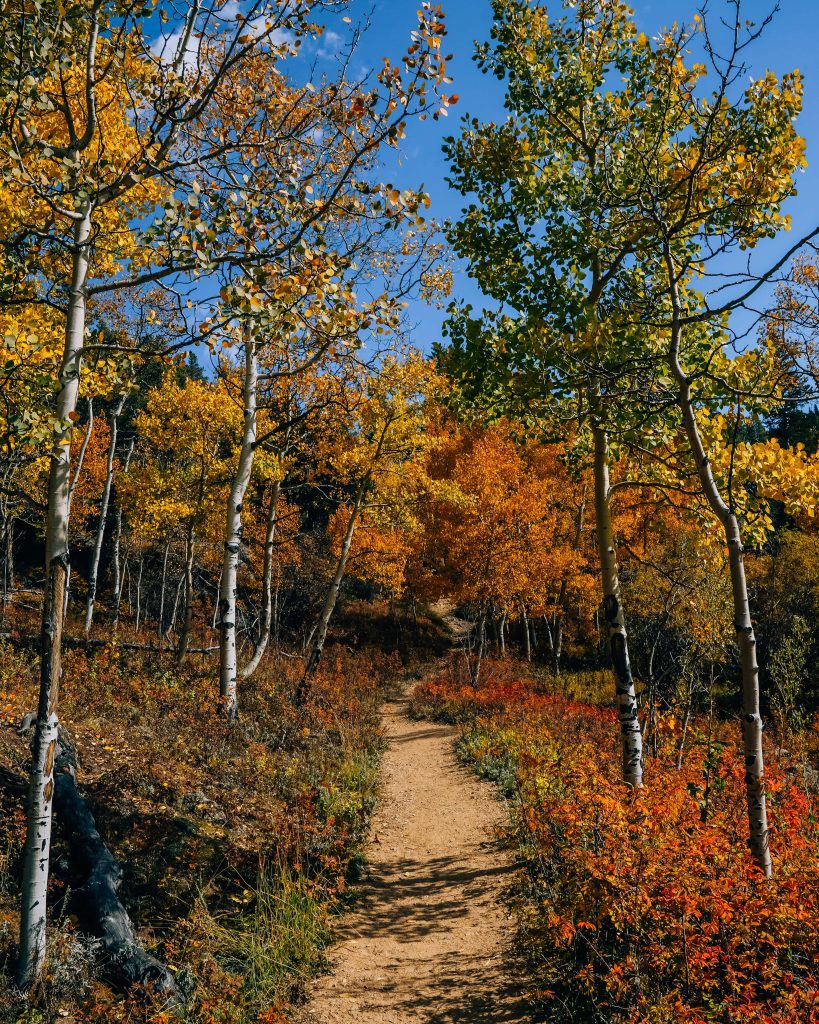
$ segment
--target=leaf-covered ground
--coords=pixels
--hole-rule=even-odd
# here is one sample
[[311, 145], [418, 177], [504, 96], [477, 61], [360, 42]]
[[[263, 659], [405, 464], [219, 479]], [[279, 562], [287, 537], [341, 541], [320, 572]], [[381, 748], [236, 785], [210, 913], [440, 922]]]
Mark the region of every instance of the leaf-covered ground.
[[[455, 667], [415, 690], [414, 711], [417, 715], [463, 723], [462, 752], [481, 774], [495, 780], [509, 800], [512, 837], [529, 866], [521, 920], [521, 938], [537, 975], [545, 1020], [559, 1024], [774, 1024], [794, 1024], [819, 1020], [819, 836], [810, 749], [814, 733], [792, 738], [792, 751], [778, 756], [774, 742], [767, 743], [768, 788], [775, 870], [773, 881], [765, 882], [748, 860], [742, 759], [737, 721], [697, 720], [690, 724], [680, 769], [676, 768], [682, 730], [673, 714], [661, 720], [657, 756], [647, 758], [645, 787], [636, 792], [621, 784], [615, 709], [543, 689], [521, 665], [504, 662], [491, 664], [476, 687]], [[579, 681], [587, 694], [596, 690], [596, 678]]]
[[[305, 982], [320, 965], [330, 932], [330, 916], [343, 894], [374, 803], [381, 744], [379, 709], [385, 694], [404, 670], [397, 655], [339, 645], [328, 650], [312, 692], [307, 727], [293, 709], [292, 695], [301, 662], [288, 657], [268, 658], [242, 692], [242, 718], [234, 728], [218, 716], [213, 660], [194, 655], [178, 670], [171, 655], [141, 654], [112, 643], [91, 653], [77, 648], [66, 655], [62, 716], [77, 745], [80, 764], [78, 780], [91, 801], [101, 834], [125, 868], [122, 897], [147, 947], [171, 966], [188, 1003], [182, 1020], [191, 1024], [271, 1024], [302, 998]], [[58, 827], [50, 898], [52, 925], [44, 1005], [33, 1009], [9, 988], [0, 993], [0, 1022], [72, 1022], [163, 1021], [164, 1016], [135, 998], [127, 1000], [100, 980], [105, 972], [84, 932], [82, 906]], [[29, 750], [16, 729], [34, 694], [34, 657], [0, 647], [0, 890], [0, 959], [5, 974], [13, 965], [19, 907], [20, 854], [24, 834], [23, 787]], [[353, 616], [343, 624], [348, 640], [379, 631]]]

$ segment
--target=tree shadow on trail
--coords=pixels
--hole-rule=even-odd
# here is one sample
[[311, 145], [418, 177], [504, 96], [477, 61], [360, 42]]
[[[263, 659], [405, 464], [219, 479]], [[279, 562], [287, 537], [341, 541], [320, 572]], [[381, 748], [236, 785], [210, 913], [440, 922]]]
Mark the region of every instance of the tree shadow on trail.
[[453, 931], [460, 919], [491, 899], [485, 894], [487, 880], [494, 877], [508, 877], [511, 882], [516, 870], [513, 864], [502, 864], [489, 868], [476, 868], [465, 865], [462, 858], [435, 858], [421, 861], [402, 859], [379, 862], [376, 872], [366, 871], [364, 885], [355, 901], [356, 919], [349, 924], [349, 934], [362, 938], [377, 939], [386, 934], [400, 942], [412, 942], [431, 934]]
[[[476, 950], [458, 948], [457, 933], [463, 931], [467, 915], [477, 919], [471, 925], [480, 928], [481, 910], [507, 901], [518, 868], [509, 863], [477, 867], [471, 862], [496, 844], [484, 842], [459, 850], [460, 856], [420, 859], [379, 857], [379, 862], [368, 870], [355, 902], [355, 912], [341, 931], [343, 940], [377, 943], [379, 954], [367, 978], [346, 977], [343, 988], [346, 996], [362, 1000], [370, 1011], [383, 1008], [385, 1021], [410, 1019], [435, 1024], [522, 1024], [533, 1021], [532, 1007], [523, 982], [524, 972], [509, 950], [500, 947]], [[437, 939], [444, 946], [430, 955], [412, 956], [412, 979], [408, 982], [406, 974], [406, 945], [432, 943]]]

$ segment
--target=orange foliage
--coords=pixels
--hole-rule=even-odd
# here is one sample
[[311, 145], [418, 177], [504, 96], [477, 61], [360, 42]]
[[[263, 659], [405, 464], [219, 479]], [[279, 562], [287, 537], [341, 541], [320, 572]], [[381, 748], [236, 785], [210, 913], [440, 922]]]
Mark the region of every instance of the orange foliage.
[[[351, 574], [375, 585], [391, 595], [400, 596], [405, 590], [407, 563], [414, 549], [410, 530], [399, 524], [380, 522], [378, 516], [365, 509], [360, 515], [358, 525], [351, 544], [349, 568]], [[334, 552], [339, 552], [344, 534], [349, 522], [350, 512], [348, 506], [340, 506], [332, 516], [329, 525], [329, 532]]]
[[706, 1024], [786, 1024], [819, 1020], [819, 874], [814, 799], [798, 783], [794, 767], [765, 752], [776, 872], [773, 881], [764, 884], [748, 859], [742, 760], [728, 722], [709, 735], [697, 727], [680, 771], [675, 766], [678, 735], [669, 717], [659, 758], [648, 761], [645, 788], [634, 791], [622, 786], [613, 742], [615, 711], [537, 692], [528, 681], [512, 677], [508, 667], [493, 666], [480, 690], [443, 677], [416, 690], [416, 711], [470, 722], [462, 746], [481, 771], [514, 792], [515, 836], [527, 855], [534, 891], [525, 919], [525, 934], [535, 945], [549, 1021], [603, 1020], [634, 1024]]
[[589, 605], [596, 590], [586, 555], [574, 542], [572, 517], [566, 512], [584, 503], [583, 485], [571, 479], [562, 460], [566, 450], [560, 445], [517, 444], [507, 428], [501, 425], [489, 429], [457, 432], [433, 449], [430, 476], [442, 485], [422, 510], [423, 528], [422, 546], [413, 569], [415, 588], [434, 597], [446, 596], [462, 603], [494, 604], [511, 618], [517, 618], [524, 606], [532, 615], [544, 615], [553, 609], [564, 580], [575, 603]]
[[[64, 660], [64, 720], [76, 742], [85, 790], [92, 796], [97, 823], [113, 853], [130, 867], [121, 894], [135, 915], [141, 938], [178, 972], [196, 980], [185, 1018], [201, 1024], [273, 1024], [286, 1020], [283, 1008], [299, 995], [326, 936], [326, 915], [345, 887], [345, 870], [367, 827], [374, 795], [381, 687], [398, 671], [394, 660], [371, 648], [364, 656], [337, 648], [320, 665], [310, 693], [311, 744], [307, 750], [291, 694], [301, 674], [295, 660], [266, 658], [243, 698], [250, 729], [234, 730], [203, 695], [202, 674], [154, 658], [125, 652], [115, 641], [95, 652], [70, 651]], [[65, 1008], [66, 1019], [92, 1024], [169, 1024], [179, 1013], [159, 1011], [137, 993], [125, 995], [80, 975], [52, 1002]], [[267, 986], [262, 988], [236, 952], [245, 929], [253, 927], [263, 900], [283, 901], [295, 892], [295, 925], [299, 925], [298, 911], [309, 915], [312, 941], [287, 945], [287, 932], [252, 932], [272, 965]], [[0, 643], [0, 725], [18, 723], [29, 706], [35, 663]], [[25, 828], [25, 812], [14, 790], [0, 786], [0, 872], [18, 860]], [[10, 727], [0, 729], [0, 771], [6, 779], [18, 779], [26, 756], [24, 740]], [[0, 890], [0, 964], [10, 963], [16, 896], [12, 875]], [[51, 950], [52, 974], [77, 945], [72, 921], [63, 914], [54, 924]], [[56, 876], [51, 883], [55, 902], [72, 895], [64, 877]], [[0, 1017], [5, 993], [0, 980]]]

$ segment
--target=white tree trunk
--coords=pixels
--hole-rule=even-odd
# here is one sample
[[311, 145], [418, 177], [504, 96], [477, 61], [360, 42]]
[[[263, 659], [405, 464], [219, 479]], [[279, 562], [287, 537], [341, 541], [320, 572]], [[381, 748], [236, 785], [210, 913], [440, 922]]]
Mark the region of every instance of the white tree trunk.
[[532, 655], [531, 641], [529, 627], [529, 619], [525, 605], [521, 607], [522, 615], [522, 619], [524, 635], [524, 639], [525, 653], [527, 661], [531, 663]]
[[[121, 567], [122, 510], [118, 507], [116, 513], [116, 523], [114, 532], [113, 555], [113, 570], [114, 574], [113, 595], [114, 614], [113, 625], [116, 630], [118, 624], [122, 590], [123, 573]], [[123, 467], [123, 474], [127, 474], [134, 449], [136, 439], [132, 438], [127, 451]]]
[[713, 513], [722, 525], [728, 550], [736, 635], [741, 661], [743, 713], [743, 738], [748, 821], [750, 833], [749, 844], [755, 862], [768, 879], [772, 873], [767, 815], [762, 738], [763, 726], [760, 710], [760, 689], [755, 637], [750, 610], [744, 564], [742, 539], [737, 517], [723, 499], [713, 474], [701, 437], [691, 393], [690, 382], [680, 362], [681, 328], [681, 309], [673, 266], [668, 266], [674, 318], [669, 353], [669, 365], [678, 386], [678, 401], [686, 434], [696, 465], [702, 491]]
[[15, 581], [14, 576], [14, 518], [9, 511], [5, 508], [3, 519], [2, 543], [3, 551], [3, 601], [4, 607], [10, 600], [14, 590]]
[[[559, 676], [563, 641], [563, 626], [565, 611], [565, 602], [568, 580], [564, 577], [561, 581], [560, 588], [552, 623], [552, 643], [553, 669], [555, 676]], [[586, 487], [584, 483], [583, 494], [578, 509], [575, 525], [575, 532], [573, 546], [575, 550], [580, 550], [586, 502]]]
[[239, 674], [242, 679], [247, 679], [256, 671], [268, 644], [272, 625], [273, 599], [272, 577], [278, 502], [281, 488], [281, 481], [277, 480], [273, 483], [266, 527], [262, 589], [262, 604], [258, 640], [251, 659]]
[[24, 853], [18, 973], [18, 984], [28, 989], [39, 976], [45, 956], [47, 889], [48, 885], [54, 780], [54, 764], [57, 743], [59, 686], [61, 670], [61, 646], [69, 556], [68, 544], [71, 430], [78, 397], [85, 327], [91, 212], [86, 204], [74, 226], [71, 280], [59, 390], [55, 409], [57, 422], [49, 475], [45, 562], [46, 577], [43, 597], [39, 695], [30, 773], [26, 841]]
[[136, 603], [135, 626], [135, 633], [139, 632], [141, 621], [141, 586], [144, 564], [144, 557], [141, 553], [139, 560], [139, 566], [136, 583]]
[[486, 639], [486, 628], [489, 606], [487, 601], [482, 607], [479, 620], [478, 629], [476, 662], [474, 668], [473, 683], [477, 687], [479, 680], [484, 654]]
[[[66, 508], [66, 517], [69, 521], [73, 497], [81, 476], [84, 461], [94, 426], [94, 414], [93, 401], [89, 396], [87, 403], [88, 424], [80, 449], [75, 470], [69, 484]], [[67, 570], [64, 594], [64, 615], [67, 615], [70, 596], [71, 570], [69, 563]]]
[[643, 764], [642, 735], [628, 650], [628, 643], [611, 518], [610, 499], [608, 439], [605, 429], [594, 423], [594, 477], [596, 525], [603, 594], [603, 610], [607, 628], [609, 646], [615, 677], [619, 721], [622, 744], [623, 779], [632, 786], [642, 786]]
[[193, 617], [193, 568], [195, 536], [192, 522], [188, 528], [186, 539], [184, 575], [183, 574], [184, 596], [183, 623], [177, 653], [177, 663], [181, 664], [184, 660], [188, 647]]
[[184, 572], [183, 575], [180, 579], [176, 590], [171, 619], [168, 627], [166, 631], [167, 636], [175, 631], [180, 596], [184, 585]]
[[560, 675], [560, 664], [562, 655], [563, 635], [563, 616], [562, 611], [556, 617], [554, 624], [553, 643], [553, 669], [555, 677]]
[[166, 595], [167, 579], [167, 569], [171, 540], [167, 539], [165, 546], [162, 567], [160, 591], [160, 599], [158, 617], [157, 630], [160, 652], [162, 651], [164, 638], [164, 615]]
[[96, 534], [89, 576], [89, 583], [84, 632], [87, 637], [90, 632], [94, 611], [96, 595], [98, 574], [112, 485], [114, 464], [118, 430], [118, 422], [124, 406], [126, 396], [123, 395], [114, 410], [111, 419], [110, 441], [106, 466], [106, 476], [101, 500], [99, 521]]
[[130, 596], [130, 574], [129, 555], [126, 554], [122, 570], [121, 584], [117, 594], [113, 624], [115, 631], [118, 626], [120, 616], [121, 602], [125, 587], [125, 580], [128, 579], [128, 590]]
[[94, 415], [93, 400], [89, 397], [87, 400], [87, 407], [88, 423], [78, 455], [76, 467], [70, 481], [66, 502], [67, 515], [70, 517], [71, 507], [73, 501], [73, 497], [80, 479], [84, 462], [94, 425]]
[[231, 485], [227, 506], [223, 561], [219, 600], [220, 658], [220, 700], [223, 712], [231, 721], [238, 715], [237, 670], [236, 589], [243, 529], [242, 516], [243, 502], [251, 479], [257, 436], [257, 390], [258, 370], [255, 343], [247, 330], [244, 341], [245, 359], [244, 390], [244, 416], [242, 445], [235, 475]]
[[215, 631], [219, 623], [220, 605], [220, 599], [223, 576], [223, 571], [220, 569], [219, 577], [217, 582], [216, 595], [212, 618], [212, 629]]

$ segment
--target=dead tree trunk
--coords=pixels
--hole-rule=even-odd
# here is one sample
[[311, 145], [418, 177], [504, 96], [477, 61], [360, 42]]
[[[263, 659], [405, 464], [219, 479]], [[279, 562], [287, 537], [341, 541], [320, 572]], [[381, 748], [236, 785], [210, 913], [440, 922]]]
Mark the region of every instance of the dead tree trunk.
[[122, 867], [102, 840], [87, 798], [78, 789], [75, 778], [76, 762], [73, 746], [61, 727], [55, 761], [54, 810], [69, 846], [72, 869], [84, 880], [74, 895], [84, 924], [100, 941], [105, 958], [104, 970], [112, 979], [128, 988], [138, 986], [173, 1003], [181, 1001], [178, 990], [170, 970], [145, 951], [137, 937], [131, 920], [118, 895], [123, 873]]
[[277, 480], [273, 483], [267, 519], [265, 539], [262, 588], [262, 603], [257, 643], [250, 660], [239, 674], [242, 679], [247, 679], [256, 671], [268, 644], [271, 632], [273, 612], [273, 594], [272, 581], [277, 519], [277, 509], [282, 482]]
[[336, 604], [341, 585], [349, 558], [353, 538], [357, 522], [363, 503], [369, 481], [366, 476], [358, 486], [343, 539], [334, 574], [323, 605], [310, 636], [303, 675], [297, 693], [297, 701], [301, 706], [305, 702], [310, 678], [315, 672], [318, 666], [326, 639], [329, 622]]
[[110, 440], [106, 466], [106, 475], [101, 499], [99, 520], [96, 533], [89, 576], [89, 580], [84, 632], [87, 636], [90, 632], [94, 611], [96, 595], [98, 574], [113, 479], [114, 462], [116, 450], [119, 418], [123, 411], [126, 395], [123, 394], [113, 412], [111, 419]]

